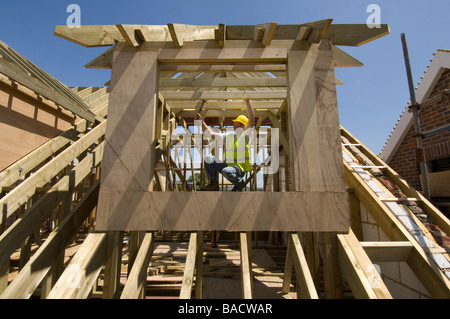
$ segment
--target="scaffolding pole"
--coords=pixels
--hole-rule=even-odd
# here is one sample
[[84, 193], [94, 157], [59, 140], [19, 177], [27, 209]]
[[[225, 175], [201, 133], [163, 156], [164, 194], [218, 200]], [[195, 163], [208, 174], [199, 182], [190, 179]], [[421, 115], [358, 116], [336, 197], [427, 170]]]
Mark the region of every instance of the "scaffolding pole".
[[423, 145], [423, 136], [420, 125], [419, 112], [420, 106], [416, 99], [411, 70], [408, 51], [405, 34], [401, 33], [401, 38], [403, 50], [406, 69], [411, 101], [410, 109], [413, 113], [414, 125], [416, 133], [417, 150], [416, 157], [417, 160], [420, 164], [420, 166], [422, 177], [424, 196], [428, 199], [430, 199], [430, 194], [428, 176], [428, 171], [427, 164], [425, 160], [424, 150]]

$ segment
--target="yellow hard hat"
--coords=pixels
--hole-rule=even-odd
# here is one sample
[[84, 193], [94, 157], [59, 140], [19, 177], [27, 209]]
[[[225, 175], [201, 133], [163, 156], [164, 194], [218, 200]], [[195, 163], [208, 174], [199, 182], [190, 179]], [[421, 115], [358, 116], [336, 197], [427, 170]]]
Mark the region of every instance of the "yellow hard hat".
[[249, 120], [246, 116], [242, 115], [240, 115], [235, 119], [234, 118], [233, 122], [237, 122], [242, 123], [242, 124], [247, 125], [247, 124]]

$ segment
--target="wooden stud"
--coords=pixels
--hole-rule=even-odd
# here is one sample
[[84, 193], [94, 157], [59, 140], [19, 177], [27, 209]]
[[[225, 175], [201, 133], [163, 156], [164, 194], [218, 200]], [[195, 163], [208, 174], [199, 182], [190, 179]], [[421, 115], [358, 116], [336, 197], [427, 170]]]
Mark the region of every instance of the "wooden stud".
[[241, 276], [242, 298], [245, 299], [253, 299], [253, 286], [252, 263], [251, 259], [252, 253], [252, 245], [251, 232], [240, 232], [240, 247], [241, 269]]
[[300, 238], [298, 233], [291, 233], [288, 240], [291, 240], [291, 249], [289, 253], [291, 254], [291, 260], [296, 273], [297, 289], [297, 298], [318, 299], [318, 296], [310, 270], [301, 244]]
[[105, 272], [104, 282], [103, 299], [117, 299], [119, 292], [119, 285], [121, 269], [122, 251], [124, 233], [120, 231], [114, 232], [108, 232], [107, 247], [106, 257]]
[[377, 299], [377, 296], [374, 291], [369, 281], [365, 275], [363, 270], [359, 264], [350, 246], [343, 235], [337, 234], [338, 241], [339, 255], [339, 259], [340, 267], [352, 291], [355, 298], [362, 299]]
[[198, 241], [202, 241], [199, 237], [197, 232], [193, 232], [190, 236], [188, 251], [188, 256], [187, 254], [185, 267], [180, 293], [180, 299], [191, 299], [192, 292], [192, 288], [194, 281], [195, 270], [197, 261], [198, 247]]
[[55, 258], [59, 257], [65, 246], [78, 230], [83, 221], [88, 217], [88, 215], [96, 205], [98, 198], [99, 182], [97, 181], [76, 205], [70, 213], [56, 228], [34, 254], [30, 260], [15, 278], [4, 292], [0, 296], [0, 298], [4, 298], [25, 299], [29, 298], [52, 267], [54, 263]]
[[325, 295], [325, 299], [338, 299], [342, 298], [342, 285], [341, 274], [338, 257], [338, 251], [336, 233], [330, 232], [322, 232], [320, 237], [321, 243], [323, 266], [324, 285]]
[[153, 251], [154, 240], [154, 236], [152, 232], [145, 233], [145, 235], [141, 245], [137, 254], [130, 272], [126, 283], [121, 295], [120, 299], [137, 299], [145, 289], [147, 278], [147, 272], [148, 266], [150, 262]]
[[106, 259], [107, 237], [107, 233], [90, 233], [85, 240], [51, 291], [47, 298], [50, 299], [86, 299], [91, 291], [94, 284], [104, 264]]

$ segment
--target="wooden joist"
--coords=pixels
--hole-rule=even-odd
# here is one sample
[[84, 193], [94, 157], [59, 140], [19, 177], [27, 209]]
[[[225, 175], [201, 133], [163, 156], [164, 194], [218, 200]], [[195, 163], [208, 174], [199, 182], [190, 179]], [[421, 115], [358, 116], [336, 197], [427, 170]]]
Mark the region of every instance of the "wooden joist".
[[86, 299], [89, 295], [106, 260], [107, 233], [99, 233], [93, 232], [88, 235], [79, 249], [74, 256], [69, 264], [52, 289], [47, 297], [49, 299]]
[[[210, 100], [204, 105], [203, 110], [207, 111], [216, 110], [240, 110], [242, 113], [245, 109], [246, 105], [244, 101], [237, 100], [233, 101], [218, 101]], [[194, 115], [193, 110], [198, 109], [203, 102], [194, 100], [173, 100], [168, 102], [172, 111], [173, 110], [175, 114], [180, 110], [190, 111], [192, 116]], [[260, 110], [264, 112], [266, 110], [277, 110], [281, 108], [284, 102], [282, 101], [272, 101], [256, 100], [251, 102], [253, 107], [254, 111], [258, 112]], [[223, 112], [222, 116], [226, 116], [227, 114]]]
[[283, 284], [283, 293], [289, 293], [289, 286], [291, 281], [293, 268], [295, 270], [297, 285], [297, 298], [310, 299], [318, 299], [318, 295], [314, 283], [301, 243], [300, 238], [298, 233], [288, 233], [288, 244], [287, 248]]
[[154, 236], [152, 232], [146, 233], [140, 246], [137, 255], [127, 279], [127, 281], [121, 295], [120, 299], [136, 299], [141, 296], [146, 284], [147, 278], [148, 265], [149, 265], [153, 251], [154, 240]]
[[42, 186], [46, 183], [64, 168], [80, 154], [99, 140], [100, 137], [105, 133], [106, 121], [97, 126], [77, 141], [70, 146], [24, 181], [17, 187], [0, 199], [0, 204], [3, 209], [4, 218], [7, 218], [18, 209], [20, 205], [33, 195], [36, 187]]
[[160, 88], [168, 87], [183, 88], [206, 87], [210, 88], [215, 87], [215, 88], [220, 87], [286, 87], [286, 78], [277, 78], [267, 77], [263, 78], [243, 77], [241, 78], [190, 78], [160, 79], [159, 84]]
[[339, 260], [341, 269], [346, 278], [348, 283], [351, 288], [353, 293], [356, 298], [366, 299], [390, 299], [392, 297], [376, 269], [365, 253], [363, 248], [351, 230], [348, 234], [338, 234]]
[[66, 175], [59, 181], [45, 194], [35, 203], [12, 225], [0, 236], [0, 265], [6, 262], [13, 251], [29, 236], [60, 202], [66, 199], [69, 194], [69, 189], [78, 185], [91, 171], [92, 167], [96, 167], [101, 162], [103, 147], [102, 143], [89, 155], [85, 158], [71, 171], [70, 175]]
[[82, 118], [95, 123], [95, 115], [90, 111], [88, 106], [82, 101], [83, 100], [67, 87], [44, 71], [28, 60], [1, 42], [0, 43], [0, 72], [25, 86], [40, 95], [50, 100]]
[[286, 99], [286, 90], [280, 90], [282, 89], [274, 91], [246, 91], [248, 92], [240, 91], [177, 91], [179, 92], [171, 91], [161, 91], [160, 93], [167, 101], [174, 100], [217, 100], [240, 99], [244, 99], [248, 98], [253, 100], [254, 99]]
[[239, 237], [240, 235], [240, 248], [241, 270], [241, 277], [242, 299], [253, 299], [253, 286], [252, 263], [252, 243], [251, 232], [240, 232]]
[[201, 292], [202, 286], [201, 282], [202, 266], [201, 258], [198, 257], [203, 255], [203, 249], [202, 232], [193, 232], [190, 236], [188, 250], [181, 288], [180, 293], [180, 299], [191, 299], [192, 292], [192, 288], [195, 281], [196, 292], [196, 296], [201, 296]]
[[177, 48], [188, 41], [200, 41], [215, 40], [223, 48], [225, 42], [236, 40], [250, 40], [259, 39], [260, 43], [267, 46], [273, 41], [284, 40], [307, 40], [312, 43], [316, 43], [323, 38], [329, 39], [336, 45], [358, 46], [372, 41], [389, 33], [389, 27], [383, 23], [380, 28], [368, 28], [366, 24], [331, 24], [332, 18], [318, 21], [295, 25], [281, 25], [274, 22], [251, 25], [227, 25], [221, 24], [214, 26], [198, 26], [170, 23], [166, 25], [121, 25], [122, 31], [114, 25], [83, 25], [78, 28], [71, 28], [67, 26], [56, 26], [54, 31], [55, 35], [86, 47], [99, 46], [110, 46], [117, 42], [129, 41], [133, 47], [137, 44], [134, 40], [130, 41], [130, 38], [138, 37], [138, 39], [153, 42], [172, 41]]
[[71, 211], [69, 215], [64, 218], [61, 222], [40, 247], [25, 266], [14, 279], [4, 292], [0, 295], [0, 299], [26, 299], [30, 298], [34, 291], [45, 276], [50, 270], [58, 256], [64, 251], [65, 246], [76, 233], [82, 223], [97, 204], [99, 187], [99, 180], [93, 184], [89, 190]]
[[[428, 200], [418, 191], [410, 187], [406, 181], [402, 178], [391, 168], [383, 161], [371, 151], [365, 147], [361, 147], [361, 150], [365, 156], [367, 156], [374, 165], [386, 167], [383, 173], [386, 177], [399, 187], [402, 192], [409, 198], [416, 198], [419, 200], [418, 205], [423, 209], [426, 214], [432, 218], [433, 222], [447, 234], [450, 234], [450, 222], [448, 218]], [[341, 134], [349, 139], [352, 143], [364, 145], [361, 142], [351, 135], [348, 131], [341, 127]]]
[[367, 43], [375, 40], [389, 34], [390, 32], [388, 24], [381, 24], [379, 28], [368, 28], [366, 24], [331, 24], [325, 33], [323, 37], [330, 40], [334, 45], [355, 46], [360, 46]]

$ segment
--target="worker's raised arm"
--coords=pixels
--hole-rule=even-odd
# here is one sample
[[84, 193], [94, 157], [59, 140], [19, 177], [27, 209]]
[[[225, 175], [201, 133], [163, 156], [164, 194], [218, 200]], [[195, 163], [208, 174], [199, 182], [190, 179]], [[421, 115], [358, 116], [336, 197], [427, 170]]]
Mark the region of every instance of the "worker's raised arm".
[[255, 115], [249, 99], [247, 98], [245, 99], [248, 115], [249, 120], [247, 124], [247, 128], [254, 127], [255, 123]]
[[197, 113], [195, 116], [195, 120], [201, 120], [202, 122], [202, 126], [203, 132], [207, 134], [209, 136], [216, 138], [217, 136], [221, 136], [221, 134], [217, 133], [214, 132], [205, 122], [202, 117], [200, 113]]

